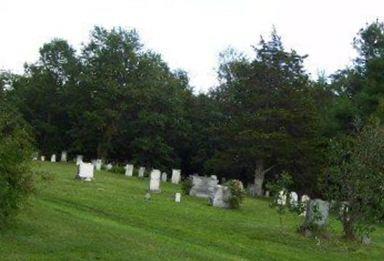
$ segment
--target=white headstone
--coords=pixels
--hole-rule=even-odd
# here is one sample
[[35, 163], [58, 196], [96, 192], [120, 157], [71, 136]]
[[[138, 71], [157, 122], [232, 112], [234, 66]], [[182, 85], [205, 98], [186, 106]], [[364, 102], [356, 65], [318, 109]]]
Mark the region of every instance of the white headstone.
[[295, 192], [290, 192], [290, 206], [294, 207], [298, 206], [298, 194]]
[[97, 159], [95, 162], [95, 169], [98, 171], [100, 171], [102, 166], [102, 160], [101, 159]]
[[76, 177], [82, 180], [89, 181], [90, 181], [93, 179], [94, 175], [94, 165], [93, 167], [92, 163], [87, 163], [81, 162], [78, 166], [78, 171]]
[[174, 184], [179, 184], [181, 179], [181, 175], [180, 172], [182, 171], [174, 169], [172, 171], [172, 175], [171, 182]]
[[150, 178], [150, 191], [153, 192], [160, 192], [160, 178], [161, 174], [160, 170], [155, 169], [151, 171]]
[[67, 152], [66, 151], [62, 151], [61, 156], [61, 162], [66, 162], [67, 160]]
[[215, 185], [213, 193], [210, 196], [209, 201], [212, 206], [217, 207], [224, 208], [228, 208], [230, 207], [229, 202], [231, 195], [230, 189], [226, 186], [219, 185]]
[[279, 193], [277, 200], [277, 204], [282, 206], [286, 205], [287, 199], [286, 192], [283, 190], [282, 189]]
[[45, 161], [45, 156], [41, 156], [41, 161]]
[[175, 196], [175, 202], [180, 203], [181, 201], [181, 193], [176, 193]]
[[113, 167], [114, 166], [110, 163], [105, 166], [106, 170], [111, 170]]
[[133, 175], [134, 165], [131, 164], [127, 164], [125, 167], [125, 176], [127, 176], [132, 177]]
[[56, 154], [52, 154], [51, 158], [51, 162], [56, 162]]
[[268, 191], [265, 191], [265, 197], [269, 197], [270, 195], [270, 191], [266, 190]]
[[144, 177], [145, 167], [140, 167], [139, 169], [138, 176], [139, 178], [143, 178]]
[[301, 198], [301, 203], [300, 201], [301, 206], [303, 209], [302, 214], [301, 212], [300, 216], [305, 216], [306, 214], [307, 205], [310, 200], [310, 197], [306, 195], [303, 195]]
[[167, 173], [163, 172], [161, 177], [161, 181], [163, 182], [167, 182]]
[[76, 165], [81, 165], [79, 164], [83, 162], [83, 156], [81, 155], [77, 155], [76, 160]]

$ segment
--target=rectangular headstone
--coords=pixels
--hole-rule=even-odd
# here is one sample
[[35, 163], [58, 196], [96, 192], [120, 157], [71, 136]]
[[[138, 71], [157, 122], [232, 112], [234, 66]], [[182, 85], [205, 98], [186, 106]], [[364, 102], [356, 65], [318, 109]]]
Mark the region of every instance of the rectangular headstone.
[[167, 173], [163, 172], [161, 177], [161, 181], [163, 182], [167, 182]]
[[150, 191], [153, 192], [160, 192], [160, 178], [161, 174], [160, 170], [155, 169], [151, 171], [150, 178]]
[[97, 159], [95, 163], [95, 169], [98, 171], [100, 171], [102, 166], [102, 160], [101, 159]]
[[144, 177], [145, 167], [140, 167], [138, 172], [138, 176], [139, 178], [143, 178]]
[[56, 162], [56, 154], [52, 154], [51, 158], [51, 162]]
[[66, 151], [62, 151], [61, 156], [61, 162], [67, 162], [67, 152]]
[[181, 201], [181, 193], [176, 193], [175, 196], [175, 202], [180, 203]]
[[229, 198], [231, 197], [231, 193], [229, 188], [227, 186], [217, 185], [216, 185], [213, 192], [210, 196], [209, 201], [212, 206], [222, 208], [228, 208], [230, 207], [229, 202]]
[[45, 156], [41, 156], [41, 161], [45, 162], [43, 161], [45, 161]]
[[81, 155], [77, 155], [76, 160], [76, 165], [81, 165], [79, 164], [83, 162], [83, 156]]
[[113, 167], [114, 166], [110, 163], [105, 166], [106, 170], [111, 170]]
[[94, 175], [94, 165], [93, 167], [92, 163], [87, 163], [81, 162], [78, 166], [78, 171], [76, 177], [76, 178], [87, 181], [91, 181], [93, 179]]
[[132, 177], [133, 175], [134, 165], [131, 164], [127, 164], [125, 167], [125, 176], [127, 176]]
[[177, 169], [173, 169], [172, 172], [171, 182], [174, 184], [179, 184], [181, 179], [181, 171]]

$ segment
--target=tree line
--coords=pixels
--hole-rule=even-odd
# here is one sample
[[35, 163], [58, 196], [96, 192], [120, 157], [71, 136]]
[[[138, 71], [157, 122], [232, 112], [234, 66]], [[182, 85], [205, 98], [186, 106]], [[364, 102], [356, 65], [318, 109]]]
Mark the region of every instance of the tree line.
[[249, 57], [232, 49], [227, 50], [221, 54], [218, 72], [219, 85], [204, 93], [196, 94], [190, 85], [187, 73], [181, 70], [171, 70], [160, 54], [144, 48], [136, 31], [119, 28], [107, 29], [98, 26], [92, 30], [89, 41], [76, 51], [65, 39], [55, 39], [41, 46], [39, 59], [35, 63], [25, 64], [24, 74], [1, 73], [0, 99], [16, 108], [30, 126], [36, 149], [45, 155], [66, 151], [71, 155], [82, 154], [87, 159], [99, 158], [120, 163], [130, 162], [135, 164], [162, 169], [181, 168], [184, 174], [216, 175], [220, 177], [240, 179], [244, 182], [252, 182], [258, 169], [268, 169], [266, 180], [276, 180], [282, 172], [292, 173], [295, 191], [315, 196], [323, 193], [318, 181], [329, 166], [332, 142], [353, 135], [373, 118], [382, 120], [384, 115], [384, 24], [377, 21], [363, 27], [352, 41], [358, 55], [352, 64], [328, 77], [321, 75], [314, 80], [305, 69], [303, 64], [307, 56], [285, 48], [281, 38], [274, 29], [268, 39], [261, 38], [259, 43], [254, 46], [254, 55]]

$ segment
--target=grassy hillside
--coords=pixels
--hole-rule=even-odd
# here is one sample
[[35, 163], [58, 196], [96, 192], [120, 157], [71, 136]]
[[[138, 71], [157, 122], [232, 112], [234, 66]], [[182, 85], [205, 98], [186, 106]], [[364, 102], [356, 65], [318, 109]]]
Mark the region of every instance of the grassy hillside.
[[[300, 217], [288, 216], [285, 220], [284, 227], [281, 228], [278, 215], [268, 207], [268, 201], [251, 199], [246, 199], [243, 209], [237, 210], [224, 210], [208, 206], [206, 200], [184, 196], [180, 204], [173, 202], [172, 197], [175, 192], [181, 190], [177, 185], [162, 184], [162, 193], [153, 195], [151, 202], [146, 202], [144, 197], [148, 184], [148, 180], [140, 180], [102, 171], [96, 173], [96, 179], [89, 183], [75, 180], [75, 166], [71, 164], [51, 163], [35, 163], [34, 168], [48, 173], [37, 178], [37, 190], [29, 204], [18, 217], [14, 228], [0, 234], [0, 260], [50, 260], [54, 259], [69, 260], [89, 259], [128, 260], [184, 260], [188, 259], [207, 260], [366, 260], [384, 260], [384, 228], [379, 228], [373, 235], [374, 242], [369, 248], [341, 241], [337, 236], [328, 241], [305, 238], [295, 232], [297, 225], [302, 221]], [[340, 234], [340, 225], [333, 221], [332, 228], [336, 234]]]

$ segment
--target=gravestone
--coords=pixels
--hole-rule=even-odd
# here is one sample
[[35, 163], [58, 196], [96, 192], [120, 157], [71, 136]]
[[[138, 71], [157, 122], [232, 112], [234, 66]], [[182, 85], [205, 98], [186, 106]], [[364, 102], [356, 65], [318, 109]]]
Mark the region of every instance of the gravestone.
[[45, 162], [43, 161], [45, 161], [45, 156], [41, 156], [41, 161]]
[[134, 165], [130, 164], [127, 164], [125, 167], [125, 176], [132, 177], [133, 175]]
[[110, 171], [108, 170], [110, 170], [114, 167], [113, 166], [111, 163], [109, 163], [105, 166], [106, 170]]
[[266, 190], [265, 193], [265, 197], [270, 197], [270, 191]]
[[295, 192], [290, 192], [290, 199], [289, 197], [290, 206], [295, 207], [299, 206], [298, 205], [298, 194]]
[[51, 158], [51, 162], [56, 162], [56, 154], [52, 154]]
[[78, 169], [77, 173], [76, 178], [87, 181], [91, 181], [94, 177], [94, 165], [93, 167], [92, 163], [86, 163], [82, 162], [78, 165]]
[[138, 173], [138, 177], [140, 178], [144, 178], [145, 167], [140, 167]]
[[313, 199], [315, 200], [310, 200], [307, 206], [305, 222], [306, 225], [309, 226], [315, 225], [321, 228], [325, 227], [328, 223], [329, 213], [330, 207], [330, 203], [326, 201], [324, 201], [320, 199]]
[[255, 184], [248, 184], [248, 187], [247, 188], [250, 196], [255, 197], [256, 197], [257, 193], [256, 195], [256, 188]]
[[212, 193], [209, 198], [209, 201], [212, 206], [222, 208], [228, 208], [230, 207], [229, 202], [231, 195], [230, 189], [226, 186], [218, 185], [217, 184], [214, 188]]
[[181, 177], [180, 170], [176, 169], [172, 169], [172, 173], [171, 182], [174, 184], [179, 184], [181, 179]]
[[102, 160], [101, 159], [97, 159], [95, 163], [95, 169], [98, 171], [100, 171], [102, 166]]
[[67, 162], [67, 152], [66, 151], [62, 151], [61, 156], [61, 162]]
[[218, 185], [218, 180], [211, 176], [212, 177], [201, 177], [197, 175], [193, 175], [192, 178], [192, 187], [189, 193], [190, 196], [194, 196], [202, 198], [209, 198], [209, 196], [213, 193], [214, 189], [215, 186]]
[[277, 204], [282, 206], [286, 205], [287, 199], [286, 192], [283, 190], [282, 189], [279, 193], [277, 200]]
[[76, 165], [81, 165], [79, 164], [83, 162], [83, 156], [81, 155], [77, 155], [76, 160]]
[[149, 190], [152, 192], [160, 192], [160, 178], [161, 174], [160, 170], [155, 169], [151, 171], [150, 178], [150, 186]]
[[180, 203], [181, 201], [181, 193], [176, 193], [175, 196], [175, 202]]
[[310, 200], [310, 197], [306, 195], [303, 195], [301, 198], [301, 203], [300, 201], [301, 207], [303, 210], [301, 214], [299, 215], [301, 216], [305, 216], [306, 214], [307, 205]]
[[161, 177], [161, 181], [163, 182], [167, 182], [167, 173], [163, 172]]

